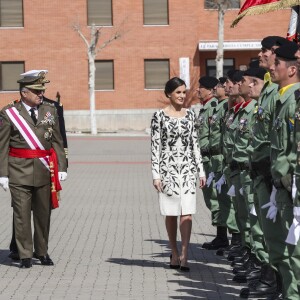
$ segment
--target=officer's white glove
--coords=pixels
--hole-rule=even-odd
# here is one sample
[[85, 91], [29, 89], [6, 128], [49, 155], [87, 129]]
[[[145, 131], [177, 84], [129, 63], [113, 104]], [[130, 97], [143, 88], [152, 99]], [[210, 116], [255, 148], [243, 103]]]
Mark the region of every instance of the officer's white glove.
[[294, 207], [293, 209], [294, 217], [293, 222], [289, 230], [288, 235], [285, 242], [289, 244], [296, 245], [297, 245], [298, 242], [300, 237], [300, 207]]
[[67, 173], [65, 172], [58, 172], [58, 176], [60, 181], [65, 181], [67, 178]]
[[5, 192], [6, 191], [7, 191], [9, 187], [9, 181], [8, 177], [0, 177], [0, 187], [1, 185]]
[[300, 207], [294, 207], [293, 210], [294, 218], [298, 221], [296, 222], [300, 223]]
[[255, 210], [255, 206], [253, 203], [252, 209], [251, 207], [250, 214], [251, 214], [255, 216], [257, 216], [256, 209]]
[[266, 216], [267, 219], [273, 220], [273, 223], [277, 222], [276, 221], [276, 217], [278, 209], [277, 208], [275, 197], [276, 197], [277, 190], [274, 185], [272, 188], [272, 192], [270, 198], [270, 202], [267, 203], [260, 208], [264, 209], [269, 207], [269, 209]]
[[244, 194], [243, 192], [244, 190], [242, 186], [239, 190], [239, 192], [243, 197]]
[[292, 199], [295, 199], [296, 197], [297, 190], [296, 183], [296, 177], [297, 176], [293, 175], [292, 188]]
[[235, 187], [233, 184], [228, 191], [227, 194], [228, 195], [232, 197], [234, 197], [236, 195], [235, 192]]
[[219, 194], [221, 194], [222, 185], [226, 182], [225, 175], [223, 174], [220, 178], [215, 184], [215, 186]]
[[210, 172], [206, 182], [207, 187], [209, 187], [211, 185], [212, 181], [213, 180], [215, 175], [214, 176], [214, 172]]

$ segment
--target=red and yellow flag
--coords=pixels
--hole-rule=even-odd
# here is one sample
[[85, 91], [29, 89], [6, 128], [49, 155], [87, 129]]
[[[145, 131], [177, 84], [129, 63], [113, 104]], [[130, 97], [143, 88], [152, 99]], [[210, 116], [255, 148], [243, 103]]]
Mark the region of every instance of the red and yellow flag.
[[300, 5], [300, 0], [246, 0], [243, 5], [239, 12], [237, 17], [236, 18], [232, 23], [231, 27], [232, 27], [236, 26], [241, 19], [245, 16], [250, 15], [256, 15], [265, 13], [281, 9], [292, 7], [298, 5]]

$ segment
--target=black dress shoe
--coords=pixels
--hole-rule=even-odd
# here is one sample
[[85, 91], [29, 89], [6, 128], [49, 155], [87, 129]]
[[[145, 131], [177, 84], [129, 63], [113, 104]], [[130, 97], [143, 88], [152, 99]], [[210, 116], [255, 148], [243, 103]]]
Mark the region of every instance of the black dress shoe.
[[32, 262], [31, 258], [24, 258], [26, 259], [21, 259], [21, 262], [19, 267], [22, 268], [31, 268], [32, 266]]
[[13, 260], [20, 260], [20, 258], [18, 252], [11, 251], [8, 256], [10, 258]]
[[33, 256], [34, 258], [39, 259], [42, 265], [49, 266], [53, 266], [54, 264], [52, 260], [48, 254], [47, 254], [43, 256], [38, 256], [34, 251]]

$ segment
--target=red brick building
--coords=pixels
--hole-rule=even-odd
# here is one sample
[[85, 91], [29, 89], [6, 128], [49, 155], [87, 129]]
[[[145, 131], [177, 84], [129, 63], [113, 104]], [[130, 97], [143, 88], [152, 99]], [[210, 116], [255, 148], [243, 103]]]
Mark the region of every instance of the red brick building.
[[[179, 58], [188, 58], [189, 75], [192, 87], [190, 97], [200, 76], [214, 71], [214, 60], [216, 53], [214, 46], [211, 42], [217, 42], [217, 10], [205, 9], [205, 0], [182, 1], [178, 0], [124, 0], [120, 1], [108, 0], [58, 0], [44, 1], [0, 0], [0, 102], [1, 106], [19, 97], [15, 77], [22, 71], [33, 69], [45, 69], [49, 71], [48, 77], [51, 82], [48, 86], [46, 95], [54, 100], [58, 90], [61, 95], [61, 100], [64, 105], [66, 117], [66, 124], [68, 129], [80, 130], [89, 128], [88, 114], [89, 106], [88, 79], [88, 66], [86, 46], [81, 38], [72, 28], [72, 24], [80, 24], [82, 32], [89, 38], [90, 28], [89, 23], [94, 22], [98, 25], [105, 25], [101, 30], [100, 44], [119, 28], [121, 37], [102, 50], [97, 57], [96, 106], [98, 117], [98, 126], [100, 130], [132, 129], [142, 130], [147, 127], [152, 112], [163, 105], [165, 100], [161, 88], [168, 77], [180, 75]], [[253, 17], [245, 17], [236, 28], [230, 28], [231, 23], [238, 13], [238, 9], [227, 10], [225, 17], [225, 48], [225, 57], [228, 66], [238, 68], [248, 64], [251, 58], [257, 57], [260, 40], [267, 35], [286, 35], [290, 14], [290, 9]], [[194, 94], [193, 101], [197, 101]]]

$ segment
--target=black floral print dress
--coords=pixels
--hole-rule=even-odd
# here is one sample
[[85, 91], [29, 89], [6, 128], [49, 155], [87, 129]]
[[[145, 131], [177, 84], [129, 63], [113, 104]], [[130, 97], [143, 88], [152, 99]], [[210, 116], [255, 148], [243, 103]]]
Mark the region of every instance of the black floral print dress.
[[161, 179], [162, 185], [163, 193], [159, 193], [160, 210], [162, 215], [176, 216], [196, 213], [196, 195], [197, 177], [204, 177], [205, 175], [203, 168], [201, 156], [197, 140], [197, 133], [194, 127], [195, 118], [195, 114], [193, 110], [187, 109], [184, 117], [177, 118], [168, 116], [162, 109], [154, 113], [151, 123], [151, 153], [152, 173], [153, 179]]

